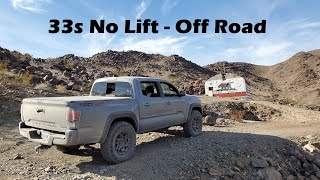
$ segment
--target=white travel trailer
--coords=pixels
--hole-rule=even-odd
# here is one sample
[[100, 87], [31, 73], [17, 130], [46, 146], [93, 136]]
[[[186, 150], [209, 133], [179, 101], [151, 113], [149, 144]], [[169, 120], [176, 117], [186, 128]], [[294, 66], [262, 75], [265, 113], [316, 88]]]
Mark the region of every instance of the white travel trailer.
[[250, 98], [250, 87], [248, 83], [245, 79], [241, 77], [231, 73], [226, 73], [225, 75], [221, 74], [219, 74], [211, 78], [205, 82], [205, 94], [209, 96], [228, 97], [243, 97]]

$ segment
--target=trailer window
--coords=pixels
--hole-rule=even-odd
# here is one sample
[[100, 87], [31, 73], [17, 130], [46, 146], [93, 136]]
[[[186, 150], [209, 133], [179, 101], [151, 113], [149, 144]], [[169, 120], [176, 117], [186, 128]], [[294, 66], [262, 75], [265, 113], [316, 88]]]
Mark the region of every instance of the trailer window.
[[106, 96], [123, 97], [132, 97], [132, 90], [131, 85], [127, 82], [98, 82], [96, 83], [95, 83], [92, 89], [91, 94], [93, 96]]

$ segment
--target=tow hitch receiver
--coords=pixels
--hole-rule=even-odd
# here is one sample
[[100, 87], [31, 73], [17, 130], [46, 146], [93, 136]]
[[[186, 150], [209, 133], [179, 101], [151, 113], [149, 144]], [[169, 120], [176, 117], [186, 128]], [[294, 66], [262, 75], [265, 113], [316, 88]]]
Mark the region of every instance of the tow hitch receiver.
[[41, 145], [38, 145], [35, 147], [35, 151], [36, 153], [40, 153], [40, 149], [47, 149], [51, 147], [51, 146], [44, 145], [40, 144]]

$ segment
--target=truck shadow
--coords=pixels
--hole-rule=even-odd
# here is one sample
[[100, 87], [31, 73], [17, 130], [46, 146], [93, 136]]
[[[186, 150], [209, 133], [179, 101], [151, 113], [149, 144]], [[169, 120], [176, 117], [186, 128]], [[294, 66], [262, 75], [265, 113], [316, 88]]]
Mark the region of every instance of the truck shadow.
[[[92, 161], [88, 162], [80, 162], [77, 166], [82, 174], [88, 172], [102, 176], [109, 177], [114, 176], [118, 179], [171, 179], [177, 177], [196, 177], [208, 176], [208, 168], [212, 163], [223, 164], [225, 169], [232, 169], [237, 158], [241, 158], [244, 162], [252, 157], [260, 157], [271, 158], [275, 164], [280, 164], [287, 163], [289, 157], [287, 152], [297, 149], [300, 149], [297, 144], [287, 139], [268, 135], [261, 135], [245, 133], [238, 133], [214, 131], [205, 131], [201, 136], [189, 138], [185, 137], [182, 131], [178, 130], [167, 130], [168, 134], [147, 142], [143, 142], [137, 146], [134, 158], [126, 162], [120, 164], [112, 165], [105, 163], [100, 153], [100, 149], [97, 149], [93, 152], [88, 154], [84, 152], [80, 154], [92, 156]], [[281, 172], [284, 177], [289, 176], [288, 172], [296, 171], [295, 169], [302, 167], [295, 167], [283, 166]], [[252, 169], [249, 164], [249, 168], [245, 169], [246, 173], [252, 173]], [[258, 169], [253, 169], [255, 172]]]

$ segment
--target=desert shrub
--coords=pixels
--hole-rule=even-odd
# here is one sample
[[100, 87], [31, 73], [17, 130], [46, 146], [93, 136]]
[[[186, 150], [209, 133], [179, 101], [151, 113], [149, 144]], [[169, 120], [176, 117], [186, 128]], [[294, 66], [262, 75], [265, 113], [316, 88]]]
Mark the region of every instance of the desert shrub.
[[1, 61], [0, 62], [0, 71], [5, 70], [6, 70], [6, 68], [9, 62], [5, 60]]
[[125, 69], [119, 68], [114, 72], [112, 73], [115, 74], [118, 76], [127, 76], [128, 74]]
[[66, 86], [61, 84], [59, 85], [57, 85], [56, 88], [57, 92], [60, 93], [66, 93], [67, 91]]
[[30, 86], [30, 81], [32, 77], [32, 75], [28, 72], [27, 72], [19, 77], [18, 75], [11, 72], [4, 68], [8, 64], [4, 63], [0, 63], [0, 84], [6, 85], [4, 84], [16, 85], [14, 84], [19, 85]]
[[37, 84], [34, 88], [34, 89], [41, 90], [49, 90], [50, 86], [48, 83], [39, 83], [41, 84]]
[[32, 77], [32, 76], [28, 70], [26, 73], [21, 75], [20, 79], [21, 79], [23, 85], [28, 86], [30, 85], [30, 81]]
[[241, 121], [244, 117], [246, 113], [244, 110], [230, 109], [229, 112], [230, 119], [237, 121]]
[[85, 84], [84, 89], [84, 91], [89, 92], [90, 92], [92, 85], [93, 87], [94, 81], [93, 80], [90, 82]]
[[23, 54], [18, 51], [13, 51], [11, 52], [13, 56], [14, 56], [18, 59], [23, 60], [32, 60], [33, 59], [32, 55], [28, 54], [29, 53]]
[[282, 100], [281, 98], [282, 104], [292, 104], [296, 103], [293, 99], [293, 98], [288, 96], [284, 96]]
[[181, 83], [176, 77], [170, 76], [169, 75], [168, 80], [176, 87]]

